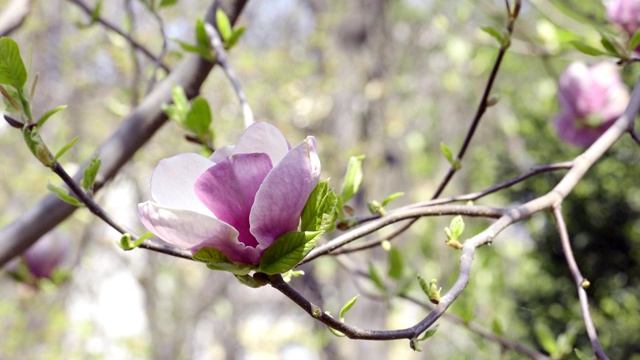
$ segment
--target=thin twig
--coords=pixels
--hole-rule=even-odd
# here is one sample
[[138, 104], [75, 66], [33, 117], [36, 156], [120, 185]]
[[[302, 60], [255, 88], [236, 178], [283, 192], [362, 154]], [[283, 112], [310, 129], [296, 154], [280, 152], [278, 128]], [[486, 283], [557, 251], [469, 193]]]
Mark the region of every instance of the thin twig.
[[245, 129], [255, 122], [254, 121], [253, 113], [247, 101], [240, 82], [227, 60], [227, 55], [220, 36], [214, 27], [210, 24], [205, 24], [205, 30], [210, 40], [212, 46], [216, 54], [216, 63], [221, 66], [232, 85], [242, 108]]
[[632, 137], [637, 144], [640, 145], [640, 136], [636, 131], [635, 129], [631, 129], [629, 132]]
[[[139, 59], [135, 47], [130, 47], [130, 55], [134, 66], [133, 73], [131, 79], [131, 104], [132, 108], [138, 105], [139, 101], [139, 84], [142, 71], [141, 70], [142, 67]], [[135, 32], [136, 25], [136, 21], [135, 14], [133, 8], [133, 0], [125, 0], [125, 9], [130, 25], [128, 36], [132, 39]]]
[[[101, 17], [99, 17], [95, 20], [100, 23], [107, 28], [121, 36], [135, 48], [140, 51], [151, 60], [155, 63], [157, 63], [167, 72], [171, 71], [170, 67], [167, 65], [160, 59], [151, 53], [146, 47], [135, 40], [130, 36], [109, 21]], [[68, 0], [75, 4], [83, 10], [87, 15], [92, 16], [93, 11], [86, 3], [81, 0]]]
[[168, 41], [166, 32], [164, 22], [161, 16], [155, 11], [150, 11], [158, 23], [160, 32], [162, 37], [162, 45], [161, 50], [159, 55], [156, 59], [155, 66], [152, 72], [152, 74], [147, 87], [147, 94], [151, 92], [157, 80], [157, 74], [159, 69], [162, 68], [162, 61], [166, 55], [168, 48]]
[[499, 218], [505, 214], [505, 209], [482, 206], [456, 205], [441, 205], [437, 206], [408, 209], [396, 210], [388, 212], [385, 216], [365, 224], [331, 240], [327, 243], [319, 246], [309, 253], [307, 256], [299, 265], [306, 263], [318, 257], [329, 253], [355, 240], [389, 225], [402, 220], [426, 216], [455, 215], [463, 215], [476, 217]]
[[[129, 233], [134, 241], [139, 238], [134, 232], [117, 223], [101, 206], [94, 201], [92, 197], [88, 195], [64, 169], [58, 162], [55, 162], [51, 169], [55, 173], [60, 177], [75, 195], [87, 208], [91, 212], [99, 218], [121, 234]], [[149, 239], [145, 239], [139, 247], [177, 257], [194, 260], [190, 251], [177, 248]]]
[[[501, 65], [503, 59], [510, 45], [510, 40], [502, 43], [492, 69], [483, 94], [461, 148], [454, 162], [450, 167], [447, 173], [439, 185], [432, 197], [432, 199], [438, 198], [441, 194], [454, 175], [460, 168], [459, 166], [454, 166], [454, 164], [460, 164], [469, 146], [477, 128], [484, 114], [489, 106], [489, 99], [491, 91]], [[509, 6], [507, 6], [507, 13], [509, 19], [507, 28], [509, 38], [513, 32], [514, 24], [519, 12], [520, 5], [520, 1], [516, 0], [513, 12]]]
[[555, 219], [563, 250], [568, 266], [573, 278], [578, 292], [579, 300], [586, 329], [595, 354], [598, 359], [605, 360], [609, 359], [602, 347], [598, 339], [597, 333], [590, 314], [588, 300], [586, 290], [588, 283], [587, 279], [582, 276], [574, 256], [565, 222], [562, 214], [561, 205], [553, 206], [553, 215]]

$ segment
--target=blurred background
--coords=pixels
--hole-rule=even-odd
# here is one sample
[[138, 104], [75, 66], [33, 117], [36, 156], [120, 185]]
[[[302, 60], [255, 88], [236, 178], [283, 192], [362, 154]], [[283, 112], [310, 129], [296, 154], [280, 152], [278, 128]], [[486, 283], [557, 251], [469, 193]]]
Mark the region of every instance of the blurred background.
[[[565, 263], [551, 215], [543, 213], [510, 228], [477, 253], [469, 286], [449, 311], [456, 319], [440, 319], [437, 335], [422, 344], [423, 353], [412, 352], [407, 341], [370, 342], [339, 339], [272, 288], [251, 289], [238, 283], [229, 273], [211, 272], [204, 265], [142, 250], [125, 252], [116, 246], [119, 235], [83, 209], [57, 228], [67, 247], [63, 269], [53, 280], [17, 282], [7, 271], [0, 272], [0, 359], [333, 359], [519, 359], [525, 356], [479, 334], [478, 328], [559, 358], [574, 359], [574, 347], [591, 354], [572, 279]], [[390, 204], [390, 208], [430, 199], [449, 166], [439, 150], [441, 141], [457, 152], [473, 117], [498, 51], [496, 40], [480, 30], [480, 26], [505, 27], [506, 13], [503, 1], [385, 0], [250, 0], [239, 22], [248, 29], [228, 58], [244, 87], [256, 118], [277, 125], [294, 144], [311, 134], [317, 138], [325, 178], [339, 189], [349, 156], [365, 154], [363, 188], [350, 204], [361, 215], [367, 214], [366, 203], [403, 190], [404, 196]], [[500, 101], [486, 113], [461, 168], [443, 196], [475, 192], [527, 171], [532, 166], [570, 160], [582, 150], [560, 142], [551, 121], [557, 110], [557, 76], [571, 61], [605, 61], [579, 53], [567, 42], [577, 39], [598, 41], [598, 30], [623, 38], [607, 21], [601, 1], [533, 0], [524, 3], [510, 48], [493, 89]], [[40, 74], [33, 109], [35, 116], [64, 103], [69, 107], [48, 122], [43, 135], [55, 150], [77, 135], [81, 139], [62, 160], [71, 172], [88, 159], [146, 93], [155, 65], [131, 50], [125, 39], [97, 24], [87, 27], [90, 18], [69, 1], [35, 1], [24, 24], [12, 33], [32, 74]], [[636, 143], [624, 136], [587, 175], [565, 202], [564, 210], [579, 267], [592, 284], [589, 290], [592, 314], [602, 344], [612, 359], [640, 359], [640, 185], [640, 154]], [[334, 315], [356, 293], [362, 296], [346, 318], [349, 323], [367, 329], [393, 329], [412, 326], [425, 316], [428, 310], [405, 297], [427, 301], [415, 277], [436, 278], [446, 292], [458, 276], [459, 253], [444, 244], [444, 231], [452, 217], [422, 219], [391, 244], [402, 253], [402, 275], [388, 276], [389, 253], [381, 247], [350, 255], [341, 263], [329, 255], [303, 267], [306, 275], [291, 281], [293, 286]], [[148, 180], [159, 159], [200, 149], [184, 140], [185, 130], [168, 122], [96, 197], [118, 221], [143, 233], [135, 205], [150, 198]], [[47, 194], [46, 185], [62, 183], [30, 155], [19, 132], [1, 122], [0, 127], [0, 226], [5, 226]], [[201, 92], [212, 106], [215, 147], [234, 143], [243, 131], [241, 113], [231, 86], [218, 68], [213, 71]], [[101, 16], [129, 32], [157, 55], [163, 43], [158, 22], [140, 1], [103, 1]], [[209, 1], [183, 0], [159, 11], [168, 38], [191, 42], [196, 19], [203, 17]], [[525, 202], [550, 190], [563, 175], [559, 172], [541, 176], [476, 202], [498, 207]], [[490, 223], [484, 219], [466, 219], [465, 236], [476, 234]], [[176, 65], [182, 50], [170, 40], [166, 63]], [[638, 76], [637, 66], [623, 69], [623, 79], [631, 85]], [[381, 278], [382, 286], [368, 279], [372, 267]], [[12, 263], [9, 270], [24, 274], [24, 264]], [[371, 238], [391, 233], [391, 226]], [[0, 10], [11, 1], [0, 0]], [[97, 1], [86, 0], [92, 9]]]

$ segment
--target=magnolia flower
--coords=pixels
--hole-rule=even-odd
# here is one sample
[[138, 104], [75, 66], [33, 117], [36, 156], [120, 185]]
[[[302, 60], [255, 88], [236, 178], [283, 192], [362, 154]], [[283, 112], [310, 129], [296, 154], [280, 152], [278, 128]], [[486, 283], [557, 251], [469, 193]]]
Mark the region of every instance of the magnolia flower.
[[69, 253], [69, 239], [55, 230], [46, 234], [24, 252], [23, 257], [30, 272], [37, 278], [51, 278], [54, 270], [62, 265], [67, 260]]
[[315, 139], [311, 136], [292, 148], [279, 130], [270, 124], [257, 122], [246, 129], [235, 146], [220, 148], [208, 158], [195, 154], [188, 153], [161, 160], [153, 173], [151, 180], [151, 193], [154, 200], [139, 204], [138, 209], [139, 217], [146, 228], [165, 241], [178, 247], [189, 249], [194, 253], [202, 247], [212, 247], [222, 252], [231, 260], [238, 263], [257, 264], [268, 247], [282, 234], [297, 230], [301, 214], [310, 194], [318, 183], [321, 168], [315, 145]]
[[640, 0], [611, 0], [607, 6], [607, 18], [613, 23], [618, 25], [630, 34], [634, 34], [640, 27]]
[[622, 115], [629, 101], [629, 94], [618, 73], [616, 66], [610, 63], [601, 63], [588, 68], [584, 63], [574, 62], [560, 76], [558, 98], [561, 108], [561, 113], [555, 117], [554, 122], [559, 135], [564, 140], [577, 146], [589, 146], [603, 133], [607, 130], [616, 119]]

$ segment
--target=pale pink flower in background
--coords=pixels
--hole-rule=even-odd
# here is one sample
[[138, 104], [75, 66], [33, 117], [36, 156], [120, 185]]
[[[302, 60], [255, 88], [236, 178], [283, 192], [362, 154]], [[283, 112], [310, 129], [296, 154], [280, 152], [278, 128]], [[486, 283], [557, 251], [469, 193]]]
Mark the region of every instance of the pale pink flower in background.
[[613, 0], [608, 3], [606, 8], [608, 20], [622, 28], [630, 34], [634, 34], [640, 27], [640, 0]]
[[561, 109], [560, 114], [555, 117], [554, 122], [560, 138], [575, 145], [582, 146], [589, 146], [603, 133], [607, 130], [616, 119], [622, 115], [629, 101], [629, 94], [619, 75], [617, 67], [611, 63], [602, 63], [589, 67], [582, 63], [574, 62], [560, 75], [558, 98]]
[[37, 278], [47, 278], [51, 279], [54, 270], [65, 265], [70, 254], [70, 239], [59, 231], [53, 230], [43, 236], [23, 253], [23, 257], [30, 272]]
[[281, 234], [297, 230], [301, 214], [310, 194], [318, 183], [321, 168], [315, 145], [315, 139], [311, 136], [292, 148], [279, 130], [270, 124], [257, 122], [246, 129], [235, 146], [220, 148], [208, 158], [195, 154], [183, 154], [161, 160], [152, 174], [151, 185], [152, 200], [138, 205], [139, 217], [146, 228], [165, 241], [180, 248], [190, 249], [194, 253], [202, 247], [212, 247], [222, 252], [234, 262], [253, 264], [258, 264], [264, 252]]

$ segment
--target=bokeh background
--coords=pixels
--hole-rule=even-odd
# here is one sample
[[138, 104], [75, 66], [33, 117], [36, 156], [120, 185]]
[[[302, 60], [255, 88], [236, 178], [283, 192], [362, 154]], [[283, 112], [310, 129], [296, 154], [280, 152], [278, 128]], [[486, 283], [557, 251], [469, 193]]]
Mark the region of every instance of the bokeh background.
[[[575, 289], [561, 251], [553, 220], [549, 214], [540, 214], [503, 232], [492, 245], [478, 251], [469, 286], [449, 311], [458, 320], [440, 319], [438, 333], [423, 345], [423, 353], [412, 352], [407, 341], [369, 342], [338, 338], [269, 286], [254, 290], [239, 284], [230, 274], [209, 271], [204, 265], [141, 250], [124, 252], [114, 244], [120, 237], [85, 210], [79, 210], [58, 228], [66, 236], [71, 255], [66, 265], [70, 278], [58, 285], [45, 280], [34, 287], [0, 272], [0, 359], [426, 359], [519, 359], [524, 357], [469, 329], [480, 328], [560, 358], [575, 359], [573, 348], [590, 353]], [[506, 24], [504, 1], [386, 0], [252, 0], [239, 20], [248, 30], [228, 57], [244, 88], [257, 119], [276, 124], [294, 144], [310, 134], [317, 138], [325, 177], [339, 188], [349, 156], [365, 154], [363, 187], [351, 204], [359, 214], [366, 214], [366, 201], [381, 200], [393, 192], [406, 192], [391, 207], [429, 199], [449, 167], [440, 150], [441, 141], [456, 151], [474, 114], [498, 50], [495, 40], [480, 30], [481, 25], [501, 28]], [[551, 121], [558, 108], [556, 99], [558, 74], [572, 61], [596, 62], [613, 60], [592, 58], [576, 51], [568, 42], [577, 38], [597, 43], [599, 30], [624, 38], [605, 18], [603, 3], [591, 0], [532, 0], [524, 2], [510, 49], [493, 89], [500, 101], [487, 112], [460, 171], [445, 192], [445, 196], [477, 191], [519, 174], [536, 165], [570, 160], [582, 150], [560, 142]], [[69, 1], [35, 1], [25, 24], [11, 35], [20, 45], [31, 75], [40, 74], [33, 108], [36, 115], [64, 103], [69, 108], [48, 122], [43, 135], [55, 150], [77, 135], [81, 139], [62, 160], [70, 171], [84, 162], [145, 94], [154, 65], [145, 58], [134, 54], [125, 40], [97, 24], [84, 28], [90, 19]], [[613, 359], [640, 359], [640, 185], [640, 154], [636, 143], [626, 136], [592, 169], [565, 202], [564, 209], [579, 266], [588, 279], [592, 313], [603, 345]], [[388, 329], [411, 326], [425, 316], [427, 310], [404, 297], [426, 301], [415, 277], [437, 278], [446, 292], [458, 275], [459, 253], [444, 244], [444, 229], [451, 217], [422, 219], [392, 243], [403, 254], [403, 279], [387, 277], [388, 252], [379, 248], [349, 256], [342, 264], [328, 256], [303, 267], [307, 275], [292, 281], [293, 286], [334, 315], [349, 298], [362, 294], [346, 321], [363, 328]], [[184, 140], [184, 129], [168, 122], [99, 194], [97, 200], [121, 222], [142, 232], [135, 205], [149, 198], [149, 177], [158, 160], [179, 153], [200, 151], [197, 146]], [[31, 157], [18, 131], [0, 123], [0, 226], [6, 225], [46, 194], [46, 184], [61, 182]], [[232, 87], [218, 68], [206, 82], [201, 94], [211, 103], [216, 147], [234, 143], [244, 128]], [[157, 54], [162, 43], [157, 21], [138, 0], [103, 1], [102, 16], [126, 30]], [[203, 0], [184, 0], [160, 11], [168, 38], [192, 41], [194, 24], [210, 3]], [[496, 207], [527, 201], [548, 191], [561, 177], [562, 172], [541, 176], [476, 202]], [[489, 224], [486, 220], [468, 219], [466, 235], [476, 234]], [[181, 49], [170, 40], [167, 64], [178, 63]], [[623, 69], [624, 81], [632, 85], [638, 73], [636, 65]], [[366, 277], [372, 266], [382, 278], [384, 290]]]

